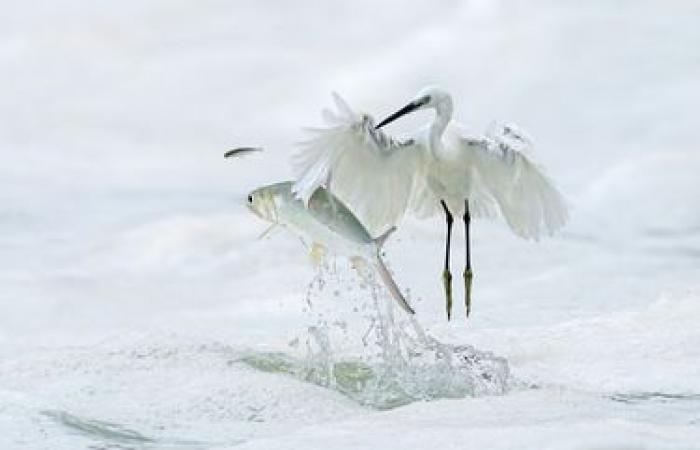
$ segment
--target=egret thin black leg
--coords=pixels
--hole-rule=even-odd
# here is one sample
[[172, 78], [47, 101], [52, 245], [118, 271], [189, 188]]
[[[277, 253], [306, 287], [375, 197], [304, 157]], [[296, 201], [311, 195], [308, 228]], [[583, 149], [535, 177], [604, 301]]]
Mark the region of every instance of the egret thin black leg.
[[469, 207], [469, 201], [465, 199], [465, 212], [463, 217], [465, 228], [466, 254], [466, 266], [464, 272], [465, 294], [465, 300], [466, 316], [469, 317], [471, 305], [471, 291], [473, 275], [471, 266], [470, 249], [470, 223], [471, 219]]
[[443, 282], [446, 298], [446, 309], [448, 322], [451, 318], [452, 300], [452, 286], [451, 284], [452, 278], [449, 267], [451, 238], [451, 233], [453, 221], [453, 217], [448, 208], [444, 200], [440, 201], [446, 215], [447, 229], [445, 259], [443, 275]]

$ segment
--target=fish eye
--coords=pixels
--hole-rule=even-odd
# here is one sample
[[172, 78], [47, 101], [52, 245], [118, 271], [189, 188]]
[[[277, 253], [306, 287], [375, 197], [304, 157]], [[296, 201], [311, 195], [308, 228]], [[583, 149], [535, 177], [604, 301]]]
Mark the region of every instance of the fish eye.
[[247, 199], [248, 203], [252, 203], [253, 200], [252, 195], [248, 195]]

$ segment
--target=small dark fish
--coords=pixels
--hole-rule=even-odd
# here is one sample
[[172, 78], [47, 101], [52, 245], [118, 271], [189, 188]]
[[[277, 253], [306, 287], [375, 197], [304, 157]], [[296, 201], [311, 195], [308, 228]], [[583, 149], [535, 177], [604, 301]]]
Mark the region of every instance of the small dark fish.
[[262, 151], [263, 149], [259, 147], [241, 147], [239, 148], [232, 149], [224, 153], [225, 158], [233, 157], [237, 157], [244, 156], [250, 153]]

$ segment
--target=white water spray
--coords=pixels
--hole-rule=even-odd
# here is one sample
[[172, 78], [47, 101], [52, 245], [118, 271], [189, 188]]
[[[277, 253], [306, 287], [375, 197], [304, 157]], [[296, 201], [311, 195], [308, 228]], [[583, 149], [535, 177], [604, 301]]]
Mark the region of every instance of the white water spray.
[[415, 316], [409, 316], [395, 310], [395, 306], [382, 287], [371, 274], [363, 276], [363, 280], [347, 278], [348, 271], [338, 261], [320, 266], [315, 277], [309, 285], [305, 299], [305, 310], [309, 323], [305, 331], [290, 341], [291, 354], [275, 353], [245, 355], [243, 361], [252, 366], [267, 371], [288, 373], [309, 382], [339, 391], [361, 404], [379, 409], [389, 409], [416, 401], [444, 398], [460, 398], [472, 396], [501, 394], [507, 391], [509, 384], [509, 369], [506, 359], [476, 349], [471, 346], [442, 343], [425, 331]]

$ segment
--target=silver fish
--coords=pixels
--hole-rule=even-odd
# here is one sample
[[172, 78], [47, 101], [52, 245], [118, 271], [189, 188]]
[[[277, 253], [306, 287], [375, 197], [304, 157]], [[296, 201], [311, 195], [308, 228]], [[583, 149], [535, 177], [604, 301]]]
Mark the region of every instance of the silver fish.
[[327, 251], [350, 258], [359, 271], [359, 266], [369, 264], [376, 270], [384, 284], [394, 298], [407, 313], [415, 313], [402, 294], [380, 256], [381, 247], [396, 228], [392, 228], [377, 238], [372, 238], [366, 228], [348, 208], [337, 198], [321, 187], [316, 190], [308, 203], [308, 207], [292, 193], [293, 181], [288, 181], [261, 187], [251, 192], [247, 199], [247, 206], [257, 216], [276, 225], [282, 225], [297, 234], [311, 249], [311, 256], [318, 259]]

